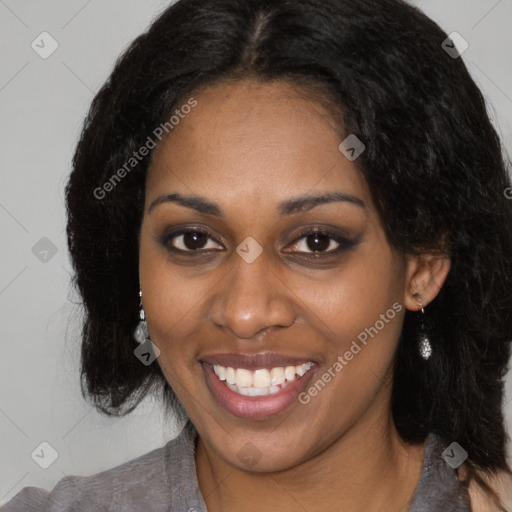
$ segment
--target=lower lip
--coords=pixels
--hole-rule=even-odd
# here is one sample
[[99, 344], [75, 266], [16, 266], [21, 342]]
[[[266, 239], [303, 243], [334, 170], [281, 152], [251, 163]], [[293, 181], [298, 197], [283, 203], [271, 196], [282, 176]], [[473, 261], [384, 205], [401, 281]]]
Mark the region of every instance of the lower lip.
[[295, 381], [276, 393], [271, 395], [252, 397], [241, 395], [229, 389], [215, 374], [211, 365], [206, 363], [201, 363], [208, 388], [219, 404], [232, 414], [240, 418], [253, 420], [266, 419], [283, 411], [296, 401], [298, 396], [307, 386], [312, 376], [315, 372], [315, 368], [310, 369], [307, 373], [300, 377]]

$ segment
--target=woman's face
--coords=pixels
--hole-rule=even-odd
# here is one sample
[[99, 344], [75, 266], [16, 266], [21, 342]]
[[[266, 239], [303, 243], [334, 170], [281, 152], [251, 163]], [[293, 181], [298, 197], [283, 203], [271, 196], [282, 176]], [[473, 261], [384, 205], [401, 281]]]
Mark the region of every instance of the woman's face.
[[260, 471], [286, 469], [311, 458], [354, 429], [371, 432], [389, 420], [392, 361], [405, 313], [407, 261], [392, 250], [386, 239], [362, 174], [338, 149], [342, 139], [327, 111], [315, 102], [297, 94], [287, 83], [261, 84], [245, 81], [206, 89], [193, 96], [197, 103], [155, 150], [148, 175], [140, 243], [140, 281], [151, 340], [162, 351], [157, 361], [207, 446], [232, 466]]

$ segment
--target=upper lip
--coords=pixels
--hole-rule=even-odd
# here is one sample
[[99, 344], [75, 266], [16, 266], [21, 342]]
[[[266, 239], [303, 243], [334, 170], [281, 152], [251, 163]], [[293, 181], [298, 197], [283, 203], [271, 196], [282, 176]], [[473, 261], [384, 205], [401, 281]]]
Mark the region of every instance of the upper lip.
[[268, 353], [223, 353], [207, 355], [199, 358], [200, 362], [228, 367], [251, 369], [256, 369], [293, 366], [297, 366], [309, 362], [316, 363], [313, 359], [306, 357], [302, 357], [266, 352]]

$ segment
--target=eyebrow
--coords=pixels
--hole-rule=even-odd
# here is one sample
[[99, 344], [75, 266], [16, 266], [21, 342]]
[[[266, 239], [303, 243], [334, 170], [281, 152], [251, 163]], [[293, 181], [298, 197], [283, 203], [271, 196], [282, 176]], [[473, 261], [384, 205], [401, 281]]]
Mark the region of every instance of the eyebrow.
[[[338, 192], [323, 193], [325, 194], [300, 196], [284, 201], [278, 205], [278, 211], [280, 216], [284, 216], [299, 212], [303, 212], [308, 211], [320, 205], [336, 202], [344, 202], [355, 205], [361, 208], [366, 208], [365, 203], [359, 198], [350, 194]], [[151, 203], [148, 209], [148, 214], [159, 205], [168, 202], [175, 203], [188, 208], [193, 209], [201, 213], [214, 216], [225, 218], [225, 215], [217, 204], [199, 196], [186, 196], [176, 193], [170, 193], [158, 197]]]

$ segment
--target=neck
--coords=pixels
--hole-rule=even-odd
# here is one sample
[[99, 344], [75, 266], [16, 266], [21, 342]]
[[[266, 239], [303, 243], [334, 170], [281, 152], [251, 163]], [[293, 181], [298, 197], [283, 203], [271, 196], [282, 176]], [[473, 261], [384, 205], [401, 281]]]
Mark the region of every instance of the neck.
[[350, 428], [326, 449], [300, 464], [287, 470], [271, 473], [250, 473], [229, 465], [199, 438], [197, 447], [196, 462], [198, 482], [209, 512], [243, 510], [247, 512], [276, 509], [285, 512], [301, 509], [312, 511], [317, 510], [339, 510], [342, 503], [344, 509], [353, 512], [407, 510], [422, 472], [424, 452], [424, 443], [417, 445], [408, 445], [399, 437], [390, 414], [390, 403], [385, 403], [380, 412], [373, 409], [355, 425]]

